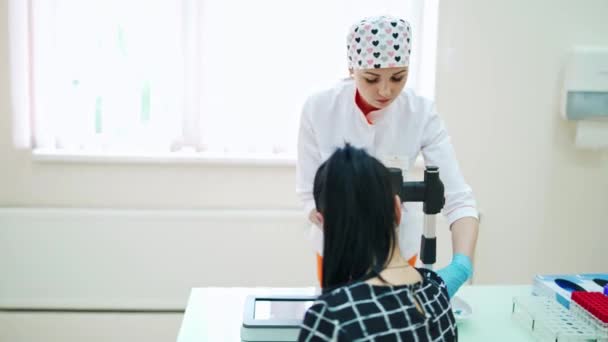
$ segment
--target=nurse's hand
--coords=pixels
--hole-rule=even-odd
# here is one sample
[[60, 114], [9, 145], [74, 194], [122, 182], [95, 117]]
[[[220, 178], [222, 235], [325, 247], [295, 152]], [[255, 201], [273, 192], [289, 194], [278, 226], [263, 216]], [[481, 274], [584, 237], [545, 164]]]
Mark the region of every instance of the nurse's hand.
[[321, 213], [319, 213], [316, 209], [312, 209], [309, 215], [309, 220], [318, 227], [322, 229], [323, 227], [323, 217]]
[[454, 256], [451, 263], [447, 266], [437, 271], [437, 273], [444, 281], [447, 287], [449, 297], [452, 298], [458, 290], [471, 276], [473, 272], [473, 269], [471, 261], [469, 257], [465, 255], [457, 253]]

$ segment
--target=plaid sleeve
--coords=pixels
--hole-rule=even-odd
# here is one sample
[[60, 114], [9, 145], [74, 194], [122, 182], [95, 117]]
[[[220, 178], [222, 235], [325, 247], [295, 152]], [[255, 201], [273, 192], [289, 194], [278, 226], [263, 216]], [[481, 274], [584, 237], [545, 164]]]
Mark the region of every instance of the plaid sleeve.
[[299, 334], [298, 341], [336, 341], [338, 338], [338, 332], [339, 330], [338, 321], [331, 318], [326, 302], [318, 302], [309, 308], [306, 313]]

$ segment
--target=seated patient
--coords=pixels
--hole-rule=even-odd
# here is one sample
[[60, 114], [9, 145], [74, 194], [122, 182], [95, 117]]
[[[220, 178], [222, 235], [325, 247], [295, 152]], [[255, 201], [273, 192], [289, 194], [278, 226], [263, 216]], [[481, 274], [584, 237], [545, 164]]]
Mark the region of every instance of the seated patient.
[[300, 341], [457, 341], [457, 331], [445, 284], [439, 276], [432, 271], [411, 267], [401, 255], [398, 246], [398, 228], [401, 217], [401, 200], [391, 191], [389, 171], [376, 159], [361, 150], [348, 145], [339, 149], [324, 163], [320, 166], [315, 176], [313, 191], [316, 206], [322, 217], [324, 233], [322, 280], [323, 293], [306, 312], [299, 336]]

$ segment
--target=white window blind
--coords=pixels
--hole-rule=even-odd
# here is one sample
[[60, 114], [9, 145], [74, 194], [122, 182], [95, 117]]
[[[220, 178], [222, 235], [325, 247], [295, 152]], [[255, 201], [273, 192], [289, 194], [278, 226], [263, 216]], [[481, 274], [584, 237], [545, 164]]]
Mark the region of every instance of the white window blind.
[[359, 0], [321, 1], [169, 0], [31, 0], [24, 2], [14, 0], [11, 4], [11, 39], [16, 138], [21, 145], [41, 149], [94, 153], [178, 153], [188, 149], [199, 155], [294, 156], [301, 105], [310, 94], [347, 76], [345, 37], [349, 26], [358, 19], [371, 15], [388, 14], [405, 18], [411, 22], [414, 35], [409, 86], [426, 96], [433, 97], [435, 48], [436, 1], [379, 0], [374, 2]]

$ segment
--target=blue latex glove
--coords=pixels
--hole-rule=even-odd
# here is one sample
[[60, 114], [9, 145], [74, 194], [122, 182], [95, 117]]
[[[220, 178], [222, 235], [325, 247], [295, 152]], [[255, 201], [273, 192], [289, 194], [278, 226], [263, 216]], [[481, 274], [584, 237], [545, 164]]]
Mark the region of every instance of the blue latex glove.
[[469, 279], [473, 272], [473, 269], [471, 261], [469, 257], [463, 254], [456, 253], [449, 265], [437, 271], [437, 273], [443, 280], [446, 284], [448, 293], [451, 299], [461, 286]]

